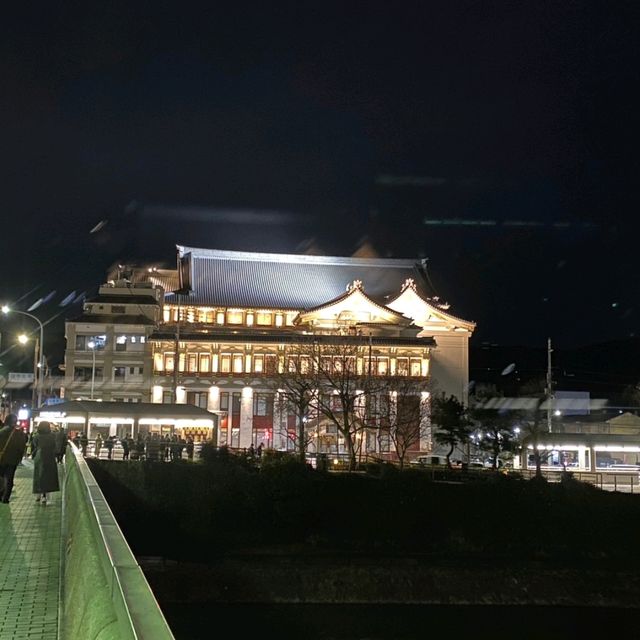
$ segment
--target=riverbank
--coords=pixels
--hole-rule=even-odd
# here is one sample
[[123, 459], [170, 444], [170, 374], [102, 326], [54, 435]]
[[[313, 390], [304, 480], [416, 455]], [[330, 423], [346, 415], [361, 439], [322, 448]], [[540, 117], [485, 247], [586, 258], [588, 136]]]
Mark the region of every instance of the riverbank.
[[141, 565], [155, 593], [161, 602], [175, 604], [264, 603], [293, 604], [337, 604], [508, 605], [638, 607], [637, 594], [640, 590], [640, 572], [595, 562], [586, 566], [558, 566], [545, 562], [514, 563], [506, 559], [482, 562], [476, 560], [448, 562], [436, 558], [373, 556], [346, 557], [321, 555], [280, 555], [225, 556], [207, 564], [163, 562], [140, 558]]

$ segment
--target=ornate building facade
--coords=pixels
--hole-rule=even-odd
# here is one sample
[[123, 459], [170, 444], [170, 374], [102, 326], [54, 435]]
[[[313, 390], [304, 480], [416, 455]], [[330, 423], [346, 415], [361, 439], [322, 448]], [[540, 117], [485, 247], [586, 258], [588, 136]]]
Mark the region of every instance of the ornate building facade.
[[[307, 442], [309, 450], [343, 452], [345, 443], [334, 423], [320, 412], [322, 394], [340, 392], [319, 381], [320, 372], [330, 379], [334, 373], [349, 373], [361, 396], [362, 410], [356, 409], [357, 416], [368, 414], [357, 443], [361, 451], [383, 453], [391, 449], [389, 438], [381, 437], [381, 412], [372, 418], [371, 407], [393, 406], [388, 415], [397, 415], [400, 404], [393, 381], [404, 381], [404, 393], [419, 404], [419, 436], [410, 448], [423, 451], [430, 449], [429, 392], [452, 394], [466, 402], [468, 379], [468, 342], [476, 325], [451, 314], [449, 306], [430, 294], [424, 263], [416, 260], [274, 254], [223, 251], [178, 246], [178, 270], [115, 267], [95, 298], [86, 301], [82, 315], [66, 323], [65, 399], [192, 404], [218, 415], [217, 443], [234, 447], [265, 446], [283, 450], [293, 448], [296, 420], [303, 419], [312, 437]], [[304, 378], [316, 376], [317, 410], [296, 418], [281, 400], [286, 377], [298, 373]]]
[[[438, 392], [451, 393], [466, 401], [468, 378], [468, 341], [476, 325], [450, 314], [447, 305], [429, 296], [424, 266], [420, 261], [392, 259], [329, 257], [220, 251], [179, 246], [178, 250], [179, 290], [165, 295], [161, 321], [148, 340], [153, 369], [151, 402], [191, 403], [219, 415], [218, 443], [240, 448], [262, 445], [282, 449], [290, 448], [294, 417], [282, 408], [278, 387], [286, 373], [296, 371], [305, 358], [313, 361], [308, 345], [317, 345], [319, 357], [337, 360], [327, 366], [353, 368], [354, 378], [387, 380], [396, 377], [415, 381], [416, 397], [428, 395], [424, 384], [428, 379]], [[328, 421], [312, 415], [304, 417], [316, 433], [311, 448], [340, 451], [344, 444]], [[363, 435], [362, 450], [384, 452], [390, 445], [376, 435], [375, 425], [369, 424]], [[430, 442], [428, 409], [420, 417], [423, 428], [414, 448], [428, 451]], [[321, 366], [319, 361], [308, 365], [309, 376]], [[335, 354], [341, 349], [341, 363]], [[351, 350], [345, 361], [345, 348]]]

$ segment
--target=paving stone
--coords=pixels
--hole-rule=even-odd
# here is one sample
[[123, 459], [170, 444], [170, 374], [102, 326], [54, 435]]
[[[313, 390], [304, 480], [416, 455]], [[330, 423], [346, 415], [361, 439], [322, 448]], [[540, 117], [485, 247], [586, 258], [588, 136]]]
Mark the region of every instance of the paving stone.
[[61, 519], [60, 506], [60, 493], [55, 493], [52, 503], [44, 506], [36, 502], [31, 492], [33, 468], [31, 460], [25, 460], [16, 473], [15, 489], [9, 504], [0, 504], [0, 640], [57, 640]]

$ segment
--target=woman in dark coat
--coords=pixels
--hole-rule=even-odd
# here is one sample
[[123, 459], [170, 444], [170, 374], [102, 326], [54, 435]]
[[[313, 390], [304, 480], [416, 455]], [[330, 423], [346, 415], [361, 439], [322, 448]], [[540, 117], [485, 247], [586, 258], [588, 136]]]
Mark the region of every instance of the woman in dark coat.
[[37, 432], [33, 439], [33, 451], [32, 455], [34, 460], [33, 492], [36, 496], [36, 501], [43, 505], [47, 505], [47, 494], [51, 492], [59, 491], [59, 486], [56, 456], [56, 441], [48, 422], [44, 421], [39, 424]]

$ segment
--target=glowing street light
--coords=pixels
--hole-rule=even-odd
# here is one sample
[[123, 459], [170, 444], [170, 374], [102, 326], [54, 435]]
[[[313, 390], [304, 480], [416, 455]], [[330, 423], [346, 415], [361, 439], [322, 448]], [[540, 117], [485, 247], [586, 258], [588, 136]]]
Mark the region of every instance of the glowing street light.
[[28, 343], [29, 339], [25, 334], [20, 334], [18, 337], [18, 342], [22, 345], [24, 345]]
[[[37, 322], [40, 334], [39, 340], [36, 344], [37, 361], [34, 367], [34, 389], [37, 385], [37, 407], [41, 406], [42, 402], [43, 373], [44, 371], [43, 355], [44, 335], [44, 327], [41, 321], [35, 316], [28, 312], [17, 310], [13, 310], [7, 305], [3, 305], [0, 309], [5, 316], [10, 313], [14, 313], [28, 317]], [[27, 340], [26, 335], [23, 342], [20, 336], [18, 339], [21, 344], [25, 344]]]

